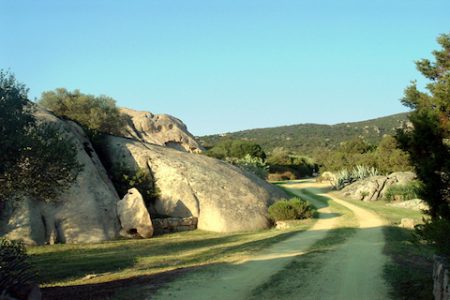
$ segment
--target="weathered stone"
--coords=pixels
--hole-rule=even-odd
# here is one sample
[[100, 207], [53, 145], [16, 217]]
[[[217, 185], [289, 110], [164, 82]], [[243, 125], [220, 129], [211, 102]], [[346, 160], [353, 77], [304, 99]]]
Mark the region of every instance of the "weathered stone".
[[12, 239], [23, 239], [27, 244], [64, 243], [82, 243], [99, 242], [117, 237], [119, 228], [116, 210], [116, 203], [119, 198], [89, 140], [81, 128], [73, 122], [61, 120], [45, 110], [38, 107], [36, 114], [37, 121], [53, 124], [59, 128], [64, 135], [75, 143], [77, 150], [77, 159], [84, 167], [71, 187], [58, 197], [55, 204], [47, 204], [34, 199], [24, 199], [16, 203], [7, 203], [5, 209], [0, 212], [0, 234]]
[[149, 112], [137, 111], [125, 108], [123, 108], [119, 111], [129, 117], [127, 125], [125, 129], [125, 137], [132, 138], [144, 142], [168, 147], [182, 151], [192, 152], [197, 153], [203, 150], [199, 143], [195, 139], [188, 131], [186, 125], [181, 120], [169, 115], [156, 115]]
[[142, 196], [136, 188], [131, 188], [128, 192], [123, 199], [117, 202], [117, 211], [119, 218], [121, 226], [121, 235], [128, 237], [137, 235], [143, 238], [148, 238], [152, 237], [153, 233], [153, 228], [151, 219], [144, 202]]
[[419, 199], [411, 199], [413, 200], [409, 200], [395, 203], [389, 203], [388, 206], [391, 206], [396, 207], [409, 209], [418, 211], [427, 210], [429, 209], [429, 207], [423, 200]]
[[450, 287], [449, 266], [448, 262], [444, 257], [434, 256], [433, 275], [433, 282], [434, 280], [433, 290], [434, 300], [450, 300]]
[[289, 229], [291, 227], [289, 223], [285, 221], [276, 221], [275, 226], [276, 229], [282, 230]]
[[395, 184], [404, 185], [416, 178], [415, 174], [411, 172], [396, 172], [386, 176], [373, 176], [353, 183], [343, 188], [341, 191], [344, 195], [356, 200], [369, 201], [375, 201], [383, 198], [388, 188], [389, 187]]
[[414, 229], [415, 225], [419, 224], [418, 223], [415, 219], [407, 218], [402, 218], [399, 226], [403, 228], [410, 229]]
[[160, 234], [173, 232], [177, 232], [193, 230], [197, 229], [197, 218], [193, 217], [189, 217], [185, 218], [157, 218], [153, 219], [153, 225], [155, 234]]
[[268, 183], [225, 162], [198, 154], [186, 153], [134, 140], [110, 136], [105, 139], [103, 151], [113, 163], [120, 163], [131, 169], [144, 168], [151, 172], [155, 180], [155, 186], [160, 192], [154, 208], [158, 214], [180, 217], [198, 216], [198, 228], [218, 232], [228, 232], [263, 229], [269, 227], [267, 207], [276, 200], [288, 197], [282, 190]]

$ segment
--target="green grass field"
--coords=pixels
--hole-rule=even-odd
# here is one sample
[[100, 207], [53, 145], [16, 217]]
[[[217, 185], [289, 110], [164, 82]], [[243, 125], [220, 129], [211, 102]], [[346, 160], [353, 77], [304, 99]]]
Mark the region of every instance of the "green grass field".
[[273, 229], [255, 232], [232, 234], [224, 234], [208, 232], [198, 230], [194, 231], [170, 234], [142, 240], [120, 240], [94, 244], [66, 244], [32, 247], [28, 249], [32, 263], [38, 268], [41, 284], [45, 286], [61, 286], [97, 283], [158, 273], [178, 268], [199, 266], [207, 264], [229, 262], [236, 262], [261, 249], [287, 238], [297, 232], [305, 230], [313, 224], [314, 219], [295, 221], [295, 227], [284, 231]]
[[[82, 285], [104, 283], [162, 273], [181, 268], [201, 267], [210, 264], [235, 263], [244, 259], [262, 249], [287, 238], [300, 231], [306, 230], [314, 224], [315, 219], [295, 221], [295, 226], [287, 230], [278, 230], [274, 229], [252, 232], [229, 234], [212, 233], [199, 230], [158, 236], [150, 239], [132, 240], [118, 240], [95, 244], [66, 244], [32, 247], [28, 248], [31, 260], [38, 270], [41, 286], [46, 287]], [[427, 299], [427, 294], [422, 291], [429, 288], [430, 278], [426, 278], [431, 271], [429, 267], [432, 250], [414, 241], [412, 231], [393, 225], [385, 227], [386, 247], [385, 252], [391, 259], [391, 263], [385, 267], [386, 279], [397, 289], [401, 289], [403, 294], [392, 295], [396, 298], [414, 295], [421, 295], [416, 299]], [[320, 265], [320, 252], [330, 251], [354, 233], [355, 222], [350, 211], [322, 196], [304, 190], [299, 193], [306, 200], [312, 197], [330, 206], [343, 217], [340, 221], [344, 228], [330, 232], [327, 238], [317, 243], [309, 254], [290, 265], [291, 272], [300, 270], [305, 267], [311, 272]], [[364, 202], [344, 199], [354, 204], [374, 211], [392, 224], [398, 224], [402, 218], [422, 219], [422, 214], [411, 210], [386, 206], [385, 202]], [[273, 281], [281, 284], [281, 280], [274, 277]], [[267, 290], [267, 285], [259, 291]], [[290, 196], [295, 195], [288, 190]], [[308, 276], [304, 274], [295, 276]]]

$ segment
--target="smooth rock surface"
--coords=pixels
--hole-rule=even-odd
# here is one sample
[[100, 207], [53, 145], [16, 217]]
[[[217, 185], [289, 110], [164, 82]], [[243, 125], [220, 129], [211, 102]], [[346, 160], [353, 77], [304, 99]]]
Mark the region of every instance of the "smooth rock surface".
[[188, 132], [187, 127], [182, 121], [172, 116], [164, 114], [153, 114], [149, 112], [138, 111], [125, 108], [121, 108], [120, 111], [129, 117], [125, 131], [126, 132], [125, 137], [132, 138], [144, 142], [164, 146], [182, 151], [197, 153], [202, 151], [203, 149], [190, 132]]
[[155, 179], [155, 185], [159, 192], [159, 198], [156, 202], [154, 208], [158, 214], [176, 217], [188, 217], [193, 216], [198, 218], [198, 229], [220, 232], [229, 232], [264, 229], [269, 227], [267, 207], [278, 199], [288, 197], [282, 190], [225, 162], [198, 154], [187, 153], [125, 138], [109, 136], [104, 140], [103, 151], [113, 163], [123, 164], [130, 169], [144, 168], [150, 171]]
[[8, 202], [0, 212], [0, 236], [5, 236], [10, 239], [22, 239], [28, 244], [77, 243], [92, 243], [112, 239], [118, 236], [119, 226], [116, 210], [116, 202], [120, 200], [103, 166], [83, 130], [74, 122], [61, 120], [45, 110], [39, 108], [36, 113], [37, 119], [42, 122], [52, 123], [60, 128], [63, 133], [75, 143], [78, 150], [77, 159], [84, 167], [71, 187], [60, 195], [57, 200], [57, 204], [48, 204], [28, 198], [15, 203]]
[[131, 188], [128, 192], [123, 199], [117, 202], [117, 211], [119, 218], [121, 226], [121, 235], [128, 237], [132, 237], [137, 235], [143, 238], [148, 238], [152, 237], [153, 233], [153, 228], [151, 219], [146, 207], [142, 196], [136, 188]]

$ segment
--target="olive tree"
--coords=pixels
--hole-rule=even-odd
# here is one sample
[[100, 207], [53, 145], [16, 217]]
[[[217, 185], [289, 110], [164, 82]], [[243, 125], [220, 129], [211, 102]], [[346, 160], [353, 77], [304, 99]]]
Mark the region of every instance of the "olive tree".
[[19, 199], [23, 196], [30, 196], [36, 199], [47, 201], [55, 200], [57, 195], [69, 186], [76, 178], [83, 166], [79, 164], [76, 156], [77, 152], [75, 144], [70, 140], [56, 124], [54, 125], [38, 122], [33, 115], [34, 107], [32, 103], [27, 100], [27, 88], [22, 84], [17, 82], [14, 76], [4, 71], [0, 71], [0, 201], [3, 202], [8, 199]]

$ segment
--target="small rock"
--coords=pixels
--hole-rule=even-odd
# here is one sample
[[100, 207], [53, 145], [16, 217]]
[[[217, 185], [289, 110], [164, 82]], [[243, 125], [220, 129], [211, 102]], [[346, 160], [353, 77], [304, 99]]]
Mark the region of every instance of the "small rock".
[[419, 224], [418, 223], [416, 220], [409, 218], [402, 218], [399, 226], [403, 228], [412, 229], [414, 229], [415, 225]]
[[282, 230], [289, 229], [291, 227], [289, 223], [285, 221], [276, 221], [275, 228], [278, 229]]
[[137, 189], [133, 188], [128, 191], [128, 192], [123, 199], [117, 202], [117, 211], [120, 222], [122, 227], [121, 234], [124, 236], [129, 237], [135, 235], [145, 238], [150, 238], [153, 234], [153, 225], [143, 199], [142, 196]]

